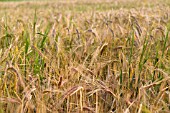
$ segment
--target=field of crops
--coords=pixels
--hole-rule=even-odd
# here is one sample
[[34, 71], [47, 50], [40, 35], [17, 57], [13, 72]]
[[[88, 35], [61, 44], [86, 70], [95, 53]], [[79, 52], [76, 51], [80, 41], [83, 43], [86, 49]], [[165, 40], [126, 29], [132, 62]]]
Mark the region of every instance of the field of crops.
[[167, 0], [158, 0], [154, 1], [150, 0], [96, 0], [54, 1], [32, 2], [0, 2], [0, 113], [169, 113], [170, 111], [170, 2]]

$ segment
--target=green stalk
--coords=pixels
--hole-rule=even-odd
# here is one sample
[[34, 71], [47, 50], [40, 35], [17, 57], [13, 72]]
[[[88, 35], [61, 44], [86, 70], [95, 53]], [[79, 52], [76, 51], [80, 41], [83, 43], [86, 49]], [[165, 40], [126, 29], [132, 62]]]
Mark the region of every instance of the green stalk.
[[169, 33], [169, 29], [166, 34], [163, 47], [162, 52], [162, 59], [164, 57], [166, 46], [168, 39]]
[[140, 81], [140, 76], [143, 66], [145, 62], [144, 59], [144, 55], [146, 51], [146, 49], [148, 45], [148, 40], [145, 36], [145, 38], [142, 51], [140, 58], [139, 65], [139, 70], [140, 74], [139, 72], [138, 84]]
[[27, 71], [26, 73], [27, 67], [27, 61], [26, 63], [27, 57], [28, 49], [30, 45], [29, 34], [28, 36], [28, 31], [24, 31], [24, 35], [25, 43], [25, 58], [24, 63], [25, 61], [25, 68], [24, 66], [25, 70], [24, 68], [25, 72], [24, 70], [25, 79], [26, 77]]

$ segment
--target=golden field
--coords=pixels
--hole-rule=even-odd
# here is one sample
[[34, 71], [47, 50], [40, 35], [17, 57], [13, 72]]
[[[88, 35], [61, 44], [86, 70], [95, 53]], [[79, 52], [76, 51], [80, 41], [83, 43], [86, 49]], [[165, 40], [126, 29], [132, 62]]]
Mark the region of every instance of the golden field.
[[152, 0], [106, 0], [63, 1], [55, 0], [48, 1], [0, 2], [0, 113], [170, 113], [170, 38], [169, 34], [170, 30], [170, 1], [157, 0], [153, 2]]

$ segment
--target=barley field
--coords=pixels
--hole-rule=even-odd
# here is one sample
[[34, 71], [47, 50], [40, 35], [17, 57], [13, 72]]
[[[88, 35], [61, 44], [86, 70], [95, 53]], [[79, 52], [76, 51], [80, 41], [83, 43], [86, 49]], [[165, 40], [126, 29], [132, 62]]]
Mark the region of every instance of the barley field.
[[26, 1], [18, 0], [20, 1], [0, 2], [0, 113], [170, 113], [170, 1], [168, 0], [77, 0], [58, 0]]

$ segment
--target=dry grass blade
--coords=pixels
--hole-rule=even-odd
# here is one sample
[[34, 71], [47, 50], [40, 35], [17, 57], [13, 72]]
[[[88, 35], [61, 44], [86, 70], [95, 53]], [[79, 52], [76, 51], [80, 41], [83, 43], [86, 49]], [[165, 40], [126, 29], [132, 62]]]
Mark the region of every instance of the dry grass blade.
[[3, 98], [2, 96], [0, 99], [1, 102], [10, 103], [14, 103], [21, 104], [22, 102], [18, 99], [14, 98], [6, 97]]
[[141, 103], [138, 111], [138, 113], [141, 113], [142, 108], [142, 104]]
[[103, 83], [104, 82], [98, 81], [98, 84], [103, 88], [101, 89], [107, 92], [112, 94], [114, 98], [118, 99], [118, 95], [117, 97], [116, 94], [113, 93], [110, 89], [111, 88], [106, 87], [108, 86]]
[[155, 81], [155, 82], [148, 85], [144, 86], [141, 87], [142, 90], [145, 89], [152, 87], [155, 85], [157, 85], [163, 82], [165, 82], [169, 80], [170, 80], [170, 77], [166, 77], [168, 78], [165, 78], [159, 81]]
[[98, 46], [94, 53], [93, 52], [93, 56], [90, 63], [90, 68], [92, 66], [95, 61], [96, 61], [98, 56], [100, 53], [104, 48], [105, 47], [109, 44], [108, 43], [104, 43], [102, 46]]
[[82, 86], [75, 86], [73, 87], [64, 93], [61, 97], [61, 99], [57, 105], [58, 106], [60, 106], [66, 98], [74, 94], [80, 90], [84, 89], [83, 88]]
[[93, 108], [87, 107], [83, 107], [83, 111], [87, 111], [90, 112], [95, 113], [95, 110]]
[[76, 93], [78, 91], [84, 88], [81, 86], [75, 86], [73, 87], [64, 93], [62, 97], [60, 98], [64, 99], [67, 98], [67, 97], [72, 95]]
[[48, 57], [45, 57], [47, 56], [43, 54], [37, 47], [33, 45], [32, 48], [43, 58], [47, 61], [49, 61]]
[[12, 66], [11, 66], [7, 68], [7, 71], [13, 71], [17, 76], [22, 87], [25, 88], [25, 84], [21, 74], [17, 71], [19, 70], [17, 70]]
[[43, 91], [43, 94], [50, 93], [62, 93], [64, 91], [57, 90], [53, 90], [47, 89]]

